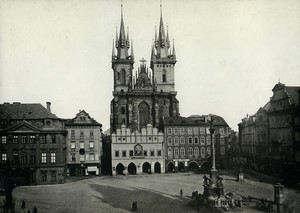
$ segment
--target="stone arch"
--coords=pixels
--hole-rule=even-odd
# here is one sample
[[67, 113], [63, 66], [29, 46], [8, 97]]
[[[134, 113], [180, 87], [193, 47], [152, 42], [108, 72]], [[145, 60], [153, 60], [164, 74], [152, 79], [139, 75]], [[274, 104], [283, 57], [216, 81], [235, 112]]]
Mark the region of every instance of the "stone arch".
[[144, 162], [142, 166], [142, 171], [143, 173], [147, 173], [151, 174], [151, 164], [147, 162]]
[[173, 162], [169, 162], [168, 165], [167, 169], [168, 167], [168, 172], [174, 172], [175, 170], [175, 166]]
[[135, 164], [132, 162], [128, 165], [128, 173], [131, 174], [136, 174], [137, 169]]
[[209, 171], [211, 168], [211, 163], [210, 163], [207, 161], [203, 161], [200, 166], [202, 171]]
[[158, 162], [156, 162], [154, 166], [154, 172], [157, 173], [161, 173], [161, 164]]
[[150, 109], [149, 105], [145, 102], [141, 102], [143, 103], [140, 103], [138, 109], [139, 107], [139, 127], [141, 128], [145, 127], [146, 128], [148, 123], [150, 123]]
[[178, 165], [178, 171], [181, 172], [185, 172], [185, 169], [184, 162], [179, 162]]
[[116, 175], [123, 175], [124, 173], [123, 172], [125, 169], [124, 165], [121, 163], [119, 163], [116, 167]]
[[199, 168], [199, 166], [197, 162], [193, 161], [192, 160], [189, 164], [189, 170], [192, 171], [197, 171]]

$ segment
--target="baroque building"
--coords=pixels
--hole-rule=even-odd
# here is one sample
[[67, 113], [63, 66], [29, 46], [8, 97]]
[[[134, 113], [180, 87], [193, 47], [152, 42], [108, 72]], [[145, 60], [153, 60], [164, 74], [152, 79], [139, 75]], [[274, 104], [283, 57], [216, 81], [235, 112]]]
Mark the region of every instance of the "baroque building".
[[0, 104], [0, 158], [0, 179], [1, 183], [5, 177], [10, 179], [15, 183], [21, 185], [42, 184], [59, 183], [63, 182], [65, 178], [66, 146], [66, 138], [67, 132], [65, 131], [64, 120], [51, 113], [51, 103], [47, 101], [47, 109], [40, 104], [23, 104], [19, 102], [15, 102], [11, 104], [9, 103]]
[[80, 110], [73, 119], [67, 120], [65, 126], [68, 132], [67, 143], [67, 174], [71, 176], [97, 175], [101, 174], [102, 143], [102, 125], [92, 118], [91, 118], [89, 114], [83, 110]]
[[300, 145], [299, 111], [300, 87], [294, 86], [287, 86], [279, 82], [272, 88], [273, 95], [264, 107], [261, 107], [255, 115], [245, 117], [239, 125], [240, 142], [242, 154], [250, 159], [255, 169], [275, 173], [281, 172], [286, 168], [291, 171], [298, 167], [300, 162]]
[[[196, 115], [188, 117], [164, 118], [164, 141], [166, 141], [164, 145], [165, 155], [165, 166], [166, 172], [178, 172], [176, 171], [184, 172], [190, 170], [198, 170], [199, 168], [206, 169], [210, 168], [209, 164], [211, 153], [211, 141], [215, 141], [215, 145], [217, 164], [217, 168], [224, 168], [223, 164], [225, 163], [226, 142], [229, 131], [229, 127], [223, 118], [217, 115], [197, 116]], [[212, 125], [215, 130], [214, 134], [212, 136], [209, 130]], [[211, 120], [213, 120], [211, 125]]]
[[113, 100], [111, 102], [111, 106], [110, 127], [112, 139], [111, 149], [112, 165], [112, 174], [119, 174], [121, 170], [131, 173], [152, 172], [164, 172], [164, 163], [162, 160], [162, 145], [163, 117], [179, 117], [179, 103], [176, 98], [174, 69], [176, 62], [175, 47], [171, 48], [168, 31], [166, 34], [161, 11], [159, 30], [158, 35], [155, 29], [155, 36], [152, 48], [150, 66], [151, 70], [147, 67], [146, 60], [142, 59], [137, 71], [134, 72], [134, 54], [132, 41], [130, 42], [128, 31], [126, 36], [125, 32], [123, 16], [123, 6], [121, 6], [121, 19], [120, 32], [116, 34], [116, 39], [113, 43], [112, 58], [112, 65], [114, 80]]

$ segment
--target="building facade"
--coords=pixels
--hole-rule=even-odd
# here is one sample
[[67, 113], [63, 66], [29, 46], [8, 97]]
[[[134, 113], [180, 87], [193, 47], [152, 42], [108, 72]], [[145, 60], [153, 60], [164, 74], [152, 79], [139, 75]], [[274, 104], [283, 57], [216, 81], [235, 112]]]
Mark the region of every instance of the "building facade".
[[[226, 160], [225, 156], [226, 150], [226, 142], [228, 135], [228, 126], [224, 119], [215, 115], [210, 115], [208, 116], [192, 116], [188, 117], [166, 118], [164, 120], [164, 136], [165, 164], [166, 172], [178, 172], [176, 171], [184, 172], [190, 170], [197, 170], [200, 168], [205, 169], [209, 169], [210, 167], [209, 159], [211, 155], [212, 146], [212, 140], [215, 141], [215, 145], [217, 164], [217, 168], [223, 167], [223, 165]], [[209, 130], [211, 126], [210, 121], [212, 117], [213, 120], [212, 127], [216, 130], [212, 136]]]
[[47, 109], [40, 104], [22, 104], [18, 102], [0, 104], [0, 137], [1, 141], [0, 146], [0, 153], [1, 159], [0, 170], [2, 178], [12, 178], [16, 184], [24, 185], [39, 184], [62, 183], [65, 178], [66, 146], [66, 133], [63, 120], [52, 114], [50, 108], [51, 104], [47, 101]]
[[120, 32], [116, 35], [116, 39], [113, 43], [112, 58], [112, 65], [114, 80], [113, 100], [111, 102], [111, 109], [110, 126], [112, 141], [111, 145], [112, 171], [113, 175], [127, 173], [132, 174], [146, 172], [164, 172], [163, 150], [163, 117], [175, 117], [179, 116], [179, 103], [176, 98], [174, 69], [176, 62], [176, 58], [174, 44], [172, 50], [169, 38], [169, 34], [165, 32], [162, 16], [160, 18], [159, 32], [155, 34], [151, 55], [150, 69], [147, 67], [146, 60], [142, 59], [137, 71], [133, 72], [134, 56], [132, 41], [130, 42], [128, 33], [125, 35], [123, 16], [123, 7], [122, 7]]
[[125, 174], [158, 173], [164, 173], [164, 165], [162, 145], [163, 143], [163, 133], [159, 132], [157, 128], [153, 128], [151, 124], [148, 124], [146, 128], [142, 128], [141, 131], [136, 130], [132, 132], [130, 128], [128, 128], [124, 125], [114, 133], [113, 133], [111, 137], [112, 141], [112, 174], [115, 175]]
[[[247, 157], [251, 157], [252, 162], [256, 168], [269, 171], [273, 173], [280, 173], [286, 168], [294, 167], [295, 169], [299, 165], [300, 161], [299, 114], [299, 99], [300, 87], [296, 87], [286, 86], [281, 83], [277, 83], [272, 90], [273, 94], [269, 101], [265, 106], [260, 108], [255, 115], [242, 119], [242, 121], [239, 125], [239, 129], [241, 148], [242, 154]], [[249, 136], [250, 132], [249, 129], [251, 126], [251, 136]]]
[[68, 133], [67, 140], [67, 174], [71, 176], [97, 175], [101, 174], [102, 143], [102, 125], [92, 118], [91, 118], [89, 114], [83, 110], [80, 110], [73, 119], [67, 120], [65, 126]]

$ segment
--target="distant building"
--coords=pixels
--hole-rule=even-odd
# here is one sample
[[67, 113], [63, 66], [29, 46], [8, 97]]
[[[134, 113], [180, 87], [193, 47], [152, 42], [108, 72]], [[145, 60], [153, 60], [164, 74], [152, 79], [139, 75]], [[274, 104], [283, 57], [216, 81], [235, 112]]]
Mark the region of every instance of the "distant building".
[[71, 176], [98, 175], [102, 174], [101, 173], [102, 143], [102, 124], [98, 123], [97, 121], [90, 117], [88, 113], [83, 110], [76, 114], [75, 118], [66, 121], [65, 127], [68, 132], [67, 143], [67, 164], [68, 174]]
[[296, 87], [286, 86], [281, 83], [277, 83], [272, 90], [273, 91], [273, 95], [264, 107], [261, 107], [255, 115], [245, 117], [239, 125], [239, 128], [241, 151], [242, 155], [252, 160], [253, 163], [257, 169], [266, 170], [274, 172], [282, 171], [284, 167], [287, 168], [287, 165], [294, 167], [300, 163], [300, 139], [299, 134], [300, 130], [299, 125], [299, 107], [300, 87]]
[[0, 158], [0, 177], [3, 178], [9, 176], [18, 184], [22, 185], [60, 183], [65, 180], [66, 146], [66, 133], [63, 120], [52, 114], [50, 109], [51, 103], [47, 101], [47, 109], [40, 104], [22, 104], [18, 102], [0, 104]]
[[179, 171], [182, 172], [190, 170], [196, 170], [202, 167], [210, 168], [208, 162], [211, 155], [211, 135], [209, 129], [211, 125], [209, 119], [213, 118], [213, 127], [215, 131], [213, 138], [215, 141], [215, 145], [217, 164], [217, 168], [223, 168], [225, 165], [226, 142], [229, 128], [224, 119], [219, 116], [213, 115], [207, 116], [192, 116], [188, 117], [166, 118], [164, 120], [164, 145], [166, 172], [175, 172]]

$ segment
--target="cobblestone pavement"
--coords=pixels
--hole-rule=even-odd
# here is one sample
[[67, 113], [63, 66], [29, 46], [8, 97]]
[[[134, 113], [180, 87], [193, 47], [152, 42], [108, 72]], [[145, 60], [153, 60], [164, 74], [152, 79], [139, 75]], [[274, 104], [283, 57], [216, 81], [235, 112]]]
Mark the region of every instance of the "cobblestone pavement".
[[[95, 177], [74, 181], [74, 178], [69, 182], [63, 184], [39, 186], [24, 186], [16, 188], [13, 194], [16, 205], [16, 212], [25, 212], [21, 210], [21, 202], [24, 198], [26, 202], [26, 211], [36, 206], [39, 213], [57, 212], [62, 213], [68, 213], [131, 212], [132, 201], [137, 201], [138, 212], [158, 212], [169, 213], [197, 212], [197, 210], [188, 204], [191, 200], [191, 195], [193, 191], [203, 192], [203, 175], [188, 173], [179, 173], [175, 174], [161, 174], [109, 177], [111, 176], [99, 177]], [[243, 183], [236, 182], [233, 177], [229, 176], [223, 175], [224, 180], [225, 192], [234, 191], [246, 197], [251, 196], [257, 198], [265, 198], [269, 200], [273, 200], [273, 185], [266, 183], [254, 181], [246, 179]], [[285, 188], [285, 201], [289, 206], [292, 211], [297, 212], [293, 209], [300, 209], [300, 203], [295, 202], [300, 200], [300, 195], [299, 191]], [[242, 209], [238, 208], [229, 211], [236, 212], [260, 212], [247, 204]], [[220, 210], [210, 209], [198, 209], [198, 212], [220, 212]], [[180, 189], [183, 189], [183, 196], [180, 198]]]

